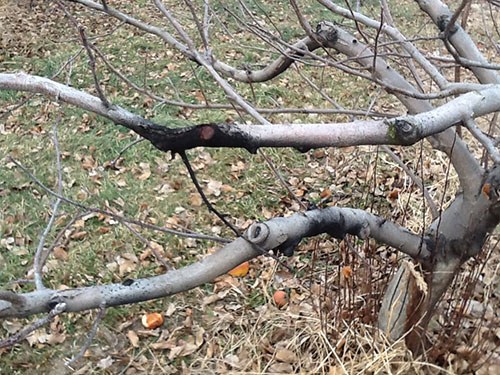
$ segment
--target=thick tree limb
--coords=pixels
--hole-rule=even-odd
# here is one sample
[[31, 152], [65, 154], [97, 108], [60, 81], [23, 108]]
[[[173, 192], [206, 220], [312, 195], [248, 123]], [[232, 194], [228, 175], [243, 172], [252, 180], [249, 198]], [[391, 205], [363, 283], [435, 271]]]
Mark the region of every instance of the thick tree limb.
[[[449, 41], [455, 49], [459, 56], [484, 64], [488, 64], [488, 60], [484, 57], [470, 37], [458, 23], [453, 26], [448, 39]], [[416, 0], [421, 9], [429, 15], [441, 31], [445, 30], [451, 18], [452, 14], [447, 6], [439, 0], [428, 0], [424, 1], [420, 0]], [[475, 66], [469, 66], [480, 82], [496, 83], [500, 83], [500, 75], [495, 71]]]
[[[345, 123], [272, 125], [252, 125], [219, 123], [205, 124], [187, 128], [173, 129], [154, 123], [115, 105], [106, 107], [99, 98], [84, 92], [45, 78], [20, 73], [10, 74], [0, 74], [0, 89], [35, 92], [56, 98], [62, 101], [103, 116], [134, 131], [148, 140], [160, 150], [178, 152], [201, 146], [214, 147], [239, 147], [254, 152], [261, 147], [295, 147], [301, 149], [307, 149], [321, 147], [338, 147], [358, 145], [395, 144], [412, 144], [422, 139], [446, 130], [464, 119], [477, 117], [500, 110], [500, 85], [485, 86], [485, 90], [465, 94], [434, 110], [411, 116], [405, 116], [390, 120], [356, 121]], [[414, 99], [407, 98], [411, 104]]]
[[[251, 71], [243, 69], [237, 69], [221, 61], [214, 59], [213, 66], [216, 71], [226, 76], [242, 82], [262, 82], [267, 81], [277, 76], [286, 70], [295, 61], [304, 55], [302, 51], [313, 51], [317, 49], [321, 46], [317, 39], [306, 37], [296, 43], [287, 51], [272, 63], [263, 69], [256, 71]], [[191, 60], [197, 61], [196, 55], [190, 47], [182, 43], [171, 35], [160, 28], [150, 25], [108, 6], [106, 10], [101, 4], [88, 0], [71, 0], [89, 8], [102, 11], [120, 20], [151, 34], [158, 36], [171, 46], [175, 48]]]
[[[482, 171], [477, 161], [467, 148], [463, 141], [457, 137], [453, 129], [447, 129], [447, 130], [432, 137], [428, 138], [433, 147], [446, 153], [449, 157], [459, 177], [462, 187], [467, 194], [476, 194]], [[357, 62], [365, 68], [370, 69], [373, 64], [372, 62], [373, 54], [368, 47], [359, 41], [353, 36], [341, 29], [337, 29], [338, 41], [334, 48], [346, 55], [350, 57], [358, 57]], [[376, 66], [376, 71], [372, 72], [382, 81], [409, 92], [417, 92], [418, 90], [396, 71], [389, 66], [382, 58], [378, 60]], [[405, 94], [395, 93], [394, 94], [408, 110], [411, 114], [431, 112], [433, 107], [429, 101], [406, 96]]]
[[243, 238], [238, 238], [215, 253], [195, 263], [181, 269], [170, 271], [162, 275], [122, 283], [64, 290], [43, 289], [19, 295], [3, 291], [0, 295], [0, 318], [15, 317], [25, 317], [30, 315], [50, 311], [56, 304], [65, 303], [65, 312], [73, 312], [140, 302], [171, 295], [185, 291], [211, 281], [216, 277], [227, 272], [241, 263], [256, 257], [262, 253], [253, 244], [257, 245], [266, 250], [278, 249], [287, 255], [291, 255], [302, 239], [324, 233], [342, 240], [346, 234], [352, 234], [364, 239], [370, 236], [395, 248], [425, 263], [430, 260], [433, 249], [433, 243], [429, 238], [425, 238], [380, 217], [357, 209], [332, 207], [322, 210], [313, 210], [283, 218], [275, 218], [263, 223], [253, 224], [245, 233]]

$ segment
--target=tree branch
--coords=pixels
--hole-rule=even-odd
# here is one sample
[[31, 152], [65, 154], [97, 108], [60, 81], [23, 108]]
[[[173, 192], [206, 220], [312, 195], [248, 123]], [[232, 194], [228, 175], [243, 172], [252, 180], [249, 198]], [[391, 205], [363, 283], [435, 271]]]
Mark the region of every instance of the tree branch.
[[252, 224], [242, 238], [238, 238], [215, 253], [206, 257], [200, 261], [180, 269], [170, 271], [162, 275], [115, 284], [95, 286], [75, 289], [59, 290], [45, 289], [18, 295], [15, 300], [23, 300], [23, 305], [0, 301], [0, 318], [17, 317], [25, 317], [30, 315], [50, 311], [56, 304], [65, 303], [65, 312], [75, 312], [98, 308], [134, 303], [167, 296], [186, 291], [206, 283], [223, 274], [242, 263], [258, 256], [262, 253], [257, 247], [267, 250], [277, 249], [287, 255], [291, 255], [304, 237], [310, 237], [325, 233], [342, 240], [346, 234], [355, 235], [362, 239], [370, 237], [394, 247], [426, 264], [430, 261], [434, 245], [432, 239], [408, 232], [408, 230], [378, 216], [358, 209], [331, 207], [323, 210], [317, 209], [283, 218], [275, 218], [265, 222]]
[[[469, 36], [461, 26], [455, 23], [453, 30], [450, 34], [448, 39], [449, 41], [455, 49], [459, 56], [484, 64], [488, 64], [487, 60], [482, 54]], [[447, 6], [439, 0], [428, 0], [424, 1], [420, 0], [416, 0], [421, 9], [426, 13], [427, 13], [442, 32], [445, 30], [452, 16], [451, 12]], [[500, 83], [500, 75], [495, 71], [475, 66], [471, 66], [470, 68], [479, 80], [484, 83]]]
[[[294, 147], [304, 150], [321, 147], [340, 147], [358, 145], [397, 144], [412, 144], [424, 138], [446, 130], [466, 118], [482, 116], [500, 110], [500, 85], [485, 86], [485, 90], [465, 94], [431, 111], [411, 116], [405, 116], [389, 120], [356, 121], [345, 123], [272, 125], [251, 125], [219, 123], [203, 124], [191, 127], [172, 129], [152, 122], [115, 105], [107, 107], [97, 97], [45, 78], [20, 73], [10, 74], [0, 74], [0, 89], [36, 92], [60, 99], [60, 100], [103, 116], [134, 131], [149, 141], [160, 150], [178, 152], [201, 146], [214, 147], [239, 147], [254, 152], [261, 147]], [[407, 98], [409, 107], [415, 99]], [[377, 66], [383, 65], [380, 61]]]

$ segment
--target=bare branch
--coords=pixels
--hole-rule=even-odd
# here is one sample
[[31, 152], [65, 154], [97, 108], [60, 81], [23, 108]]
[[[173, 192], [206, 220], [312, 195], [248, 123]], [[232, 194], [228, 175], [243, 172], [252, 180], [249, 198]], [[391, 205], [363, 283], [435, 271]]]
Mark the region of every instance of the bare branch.
[[[22, 90], [41, 93], [49, 96], [58, 97], [63, 101], [106, 117], [118, 124], [125, 126], [149, 140], [160, 150], [177, 152], [200, 146], [219, 147], [242, 147], [252, 152], [261, 147], [294, 147], [302, 149], [333, 146], [344, 146], [368, 144], [411, 144], [423, 138], [443, 131], [466, 118], [480, 116], [500, 110], [500, 86], [496, 85], [485, 86], [485, 90], [465, 94], [436, 109], [420, 114], [387, 121], [357, 121], [350, 123], [272, 125], [266, 121], [267, 125], [213, 124], [204, 124], [193, 127], [173, 129], [158, 125], [115, 105], [107, 109], [98, 98], [78, 90], [44, 78], [17, 73], [15, 74], [0, 74], [0, 89]], [[430, 108], [421, 106], [421, 102], [408, 98], [402, 98], [412, 108]], [[396, 72], [388, 70], [395, 78]], [[376, 66], [383, 67], [380, 61]], [[400, 129], [398, 124], [406, 126]]]
[[171, 229], [161, 227], [147, 223], [142, 222], [138, 220], [127, 218], [109, 211], [104, 210], [94, 207], [89, 207], [58, 194], [47, 187], [26, 168], [16, 160], [10, 156], [8, 156], [9, 160], [11, 161], [24, 171], [34, 182], [49, 194], [65, 202], [82, 209], [90, 212], [94, 212], [109, 216], [119, 221], [137, 225], [146, 228], [169, 234], [176, 235], [181, 237], [192, 238], [203, 240], [212, 240], [217, 242], [226, 243], [231, 241], [224, 238], [205, 235], [191, 231], [186, 228], [186, 232], [182, 232]]
[[425, 263], [430, 261], [434, 243], [428, 238], [424, 238], [382, 218], [358, 209], [331, 207], [323, 210], [316, 209], [284, 218], [277, 218], [261, 223], [253, 224], [245, 233], [244, 238], [238, 238], [215, 253], [206, 257], [200, 261], [180, 269], [170, 271], [162, 275], [115, 284], [95, 286], [75, 289], [59, 290], [45, 289], [19, 295], [26, 301], [21, 310], [0, 301], [0, 318], [14, 317], [22, 317], [47, 311], [51, 305], [65, 303], [65, 312], [75, 312], [98, 308], [102, 306], [108, 307], [144, 301], [183, 292], [208, 282], [246, 261], [256, 257], [262, 253], [257, 246], [266, 250], [277, 249], [290, 256], [303, 238], [325, 233], [341, 240], [347, 234], [355, 235], [363, 239], [370, 237], [387, 244]]
[[99, 312], [94, 322], [91, 332], [90, 332], [86, 341], [80, 350], [78, 354], [71, 359], [65, 362], [65, 366], [69, 366], [77, 361], [84, 356], [85, 353], [89, 347], [94, 337], [97, 332], [97, 329], [101, 321], [105, 314], [107, 309], [104, 307], [100, 307]]
[[[61, 313], [66, 310], [66, 303], [57, 303], [53, 308], [49, 308], [50, 310], [47, 316], [40, 319], [23, 330], [8, 338], [0, 342], [0, 349], [2, 348], [11, 346], [19, 342], [28, 336], [32, 332], [44, 325], [50, 323], [55, 317]], [[0, 305], [0, 317], [2, 314], [2, 309]], [[1, 300], [0, 303], [1, 306]]]
[[[453, 45], [459, 56], [466, 58], [470, 60], [477, 61], [483, 64], [488, 64], [488, 62], [478, 49], [473, 41], [460, 25], [455, 24], [453, 33], [448, 38], [449, 42]], [[421, 9], [429, 15], [442, 32], [444, 31], [451, 17], [451, 13], [447, 6], [439, 0], [428, 0], [424, 1], [420, 0], [416, 0]], [[471, 67], [471, 69], [482, 83], [500, 83], [500, 75], [494, 71], [478, 67]]]

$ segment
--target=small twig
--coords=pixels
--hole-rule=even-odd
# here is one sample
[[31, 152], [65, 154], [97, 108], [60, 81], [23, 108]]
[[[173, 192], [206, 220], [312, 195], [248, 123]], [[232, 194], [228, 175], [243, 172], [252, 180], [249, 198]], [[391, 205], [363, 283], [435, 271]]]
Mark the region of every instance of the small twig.
[[[144, 237], [129, 224], [125, 222], [121, 223], [134, 234], [140, 240], [145, 244], [147, 249], [150, 249], [153, 254], [158, 261], [168, 270], [172, 270], [173, 268], [169, 265], [166, 262], [154, 248], [150, 245], [150, 241], [148, 240]], [[84, 188], [85, 191], [96, 199], [105, 207], [109, 210], [113, 210], [112, 209], [106, 202], [104, 202], [97, 196], [91, 192], [86, 188]]]
[[210, 23], [212, 18], [209, 14], [210, 6], [208, 0], [204, 0], [204, 7], [203, 28], [203, 33], [202, 31], [203, 36], [203, 40], [206, 41], [206, 44], [209, 45], [210, 35], [210, 31], [209, 33], [210, 27]]
[[375, 270], [375, 267], [372, 266], [366, 259], [366, 258], [361, 255], [352, 245], [346, 235], [343, 239], [343, 240], [347, 245], [352, 252], [367, 266], [373, 270]]
[[40, 262], [40, 266], [43, 267], [48, 257], [54, 248], [58, 245], [60, 240], [64, 235], [69, 228], [75, 223], [75, 221], [84, 216], [88, 213], [86, 212], [82, 213], [80, 209], [78, 209], [78, 211], [65, 226], [61, 229], [56, 237], [53, 241], [52, 243], [46, 251], [42, 253], [41, 259]]
[[274, 165], [274, 164], [270, 158], [266, 155], [262, 149], [259, 149], [258, 151], [260, 155], [264, 158], [266, 162], [273, 172], [277, 178], [278, 178], [282, 185], [288, 192], [293, 199], [298, 202], [302, 209], [307, 210], [307, 206], [299, 199], [291, 189], [289, 185], [283, 178], [278, 170]]
[[427, 189], [423, 184], [419, 177], [415, 175], [397, 155], [387, 146], [383, 144], [382, 150], [391, 156], [391, 157], [405, 172], [418, 187], [422, 190], [423, 194], [429, 205], [433, 219], [437, 218], [439, 214], [438, 208], [429, 193]]
[[315, 38], [316, 36], [314, 33], [310, 24], [301, 11], [298, 5], [296, 0], [290, 0], [290, 2], [292, 6], [302, 28], [306, 33], [306, 35], [312, 38]]
[[463, 0], [459, 6], [455, 11], [451, 17], [445, 28], [444, 33], [444, 38], [448, 41], [449, 37], [453, 30], [456, 22], [460, 14], [470, 1], [471, 0]]
[[18, 279], [10, 281], [5, 285], [13, 285], [17, 284], [21, 285], [28, 284], [34, 284], [34, 281], [31, 279]]
[[57, 198], [59, 198], [63, 201], [72, 205], [91, 212], [101, 213], [102, 214], [113, 218], [120, 222], [125, 222], [137, 225], [146, 228], [158, 231], [165, 233], [187, 238], [192, 238], [206, 240], [210, 240], [222, 243], [228, 243], [233, 241], [231, 240], [219, 237], [200, 234], [176, 224], [176, 226], [185, 230], [187, 232], [182, 232], [171, 229], [161, 227], [143, 222], [138, 220], [132, 219], [95, 207], [89, 207], [58, 194], [47, 187], [25, 167], [10, 155], [7, 155], [8, 159], [21, 169], [39, 186], [49, 194]]
[[[499, 116], [499, 112], [495, 112], [492, 117], [488, 128], [488, 134], [492, 134], [496, 132], [497, 125], [497, 121]], [[488, 158], [487, 157], [488, 153], [486, 149], [483, 148], [482, 153], [481, 159], [480, 159], [484, 169], [487, 169], [488, 162]], [[495, 147], [499, 145], [498, 144], [499, 138], [494, 139], [492, 142]]]
[[204, 193], [198, 181], [195, 173], [184, 150], [179, 153], [183, 161], [183, 162], [187, 169], [191, 179], [202, 199], [206, 205], [209, 210], [213, 213], [227, 226], [239, 237], [241, 235], [239, 230], [231, 223], [225, 218], [223, 214], [219, 213], [213, 206], [208, 199]]
[[376, 76], [376, 65], [378, 50], [378, 45], [379, 39], [382, 29], [384, 25], [384, 9], [382, 6], [380, 14], [381, 21], [380, 19], [380, 26], [377, 30], [377, 33], [375, 38], [375, 42], [373, 52], [373, 58], [372, 71], [372, 75]]
[[210, 49], [208, 40], [206, 39], [206, 35], [204, 31], [204, 29], [196, 13], [194, 6], [190, 0], [184, 0], [185, 3], [188, 7], [191, 13], [196, 26], [200, 35], [202, 39], [203, 45], [204, 43], [205, 52], [208, 53]]
[[198, 76], [197, 76], [195, 68], [194, 69], [193, 64], [189, 64], [194, 77], [197, 82], [200, 89], [200, 91], [204, 99], [205, 103], [206, 104], [210, 103], [206, 94], [202, 83]]
[[443, 33], [443, 41], [448, 51], [453, 57], [455, 61], [461, 65], [461, 59], [460, 55], [456, 50], [451, 44], [449, 40], [450, 35], [454, 32], [455, 23], [459, 16], [462, 11], [470, 0], [463, 0], [459, 7], [455, 11], [447, 24]]
[[125, 146], [111, 162], [111, 164], [114, 168], [116, 164], [116, 163], [125, 152], [130, 148], [136, 145], [141, 142], [145, 141], [147, 139], [143, 138], [139, 138], [137, 139]]
[[11, 346], [19, 342], [28, 336], [32, 332], [44, 325], [51, 322], [56, 316], [64, 311], [66, 307], [66, 303], [58, 303], [47, 315], [46, 317], [40, 319], [23, 330], [19, 332], [0, 342], [0, 349], [2, 348]]
[[95, 320], [91, 331], [88, 336], [86, 341], [80, 350], [78, 354], [71, 359], [65, 362], [65, 366], [69, 366], [83, 357], [83, 356], [89, 347], [97, 331], [98, 326], [105, 314], [107, 309], [105, 306], [101, 306], [98, 314]]
[[384, 15], [384, 19], [385, 19], [388, 25], [395, 28], [396, 26], [392, 17], [392, 16], [389, 5], [388, 6], [387, 0], [381, 0], [381, 7]]
[[151, 245], [149, 240], [148, 240], [144, 237], [130, 225], [129, 224], [124, 222], [125, 227], [128, 229], [138, 238], [145, 244], [147, 249], [151, 250], [151, 251], [155, 257], [165, 268], [165, 269], [169, 271], [175, 269], [167, 263], [161, 256]]
[[[123, 26], [127, 23], [123, 21], [119, 23], [119, 24], [109, 31], [105, 33], [91, 36], [87, 36], [87, 40], [92, 41], [100, 39], [105, 38], [112, 35]], [[80, 41], [80, 40], [79, 36], [75, 38], [70, 38], [62, 40], [51, 40], [52, 42], [57, 43], [70, 43], [78, 41]], [[83, 51], [83, 46], [82, 49]]]
[[[278, 179], [278, 180], [287, 191], [292, 198], [305, 210], [307, 210], [307, 208], [301, 201], [294, 193], [286, 182], [281, 175], [278, 170], [274, 165], [272, 161], [265, 153], [262, 149], [258, 149], [258, 153], [262, 156], [268, 165], [271, 170]], [[236, 106], [233, 106], [234, 109], [238, 114], [243, 123], [244, 123], [244, 119], [242, 115]]]
[[364, 34], [361, 29], [356, 17], [355, 18], [354, 13], [350, 4], [348, 0], [345, 0], [346, 5], [350, 12], [352, 17], [352, 19], [354, 22], [357, 30], [360, 34], [364, 40], [366, 44], [370, 44], [369, 40], [368, 39]]
[[464, 121], [465, 125], [470, 132], [485, 148], [488, 152], [496, 165], [500, 163], [500, 154], [498, 150], [495, 146], [492, 140], [485, 135], [477, 125], [474, 120], [469, 118]]
[[[85, 29], [79, 25], [76, 19], [69, 13], [60, 0], [56, 0], [58, 5], [60, 8], [74, 25], [78, 31], [83, 45], [86, 50], [87, 54], [89, 58], [89, 66], [92, 72], [94, 80], [95, 87], [99, 97], [103, 103], [105, 107], [109, 108], [111, 105], [105, 96], [98, 79], [96, 69], [95, 58], [92, 52], [91, 45], [88, 41], [85, 34]], [[103, 4], [104, 8], [107, 9], [107, 5], [104, 1]]]
[[[34, 259], [33, 269], [34, 273], [34, 281], [37, 291], [45, 288], [43, 284], [42, 271], [43, 264], [41, 260], [43, 250], [46, 239], [51, 230], [57, 215], [58, 208], [61, 202], [61, 198], [57, 198], [53, 206], [53, 211], [48, 223], [41, 236], [40, 237]], [[62, 112], [60, 107], [56, 121], [53, 128], [53, 141], [56, 154], [56, 162], [58, 174], [57, 181], [57, 191], [59, 195], [62, 195], [62, 176], [61, 155], [60, 155], [57, 131], [58, 126], [61, 120]]]

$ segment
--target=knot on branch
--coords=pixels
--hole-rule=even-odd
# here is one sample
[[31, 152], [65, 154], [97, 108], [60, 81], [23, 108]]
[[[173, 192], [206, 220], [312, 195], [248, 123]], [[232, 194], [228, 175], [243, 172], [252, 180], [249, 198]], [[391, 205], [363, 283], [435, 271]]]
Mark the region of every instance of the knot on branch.
[[[442, 15], [438, 17], [437, 21], [437, 25], [439, 29], [441, 32], [445, 32], [446, 29], [451, 19], [451, 15]], [[455, 23], [449, 30], [449, 35], [453, 35], [458, 29], [457, 25]]]
[[389, 129], [389, 134], [391, 138], [398, 143], [404, 145], [410, 145], [416, 142], [421, 138], [420, 135], [419, 127], [415, 124], [403, 119], [396, 119], [390, 125]]
[[65, 306], [66, 305], [64, 297], [56, 293], [52, 296], [50, 298], [48, 302], [49, 311], [54, 309], [58, 306], [63, 305]]
[[247, 230], [245, 234], [245, 238], [249, 241], [254, 244], [259, 245], [263, 244], [267, 239], [269, 235], [270, 231], [268, 227], [265, 223], [253, 223]]
[[326, 21], [322, 21], [317, 25], [315, 34], [318, 38], [321, 43], [326, 47], [333, 47], [336, 42], [337, 42], [338, 38], [338, 34], [337, 29], [334, 23]]

